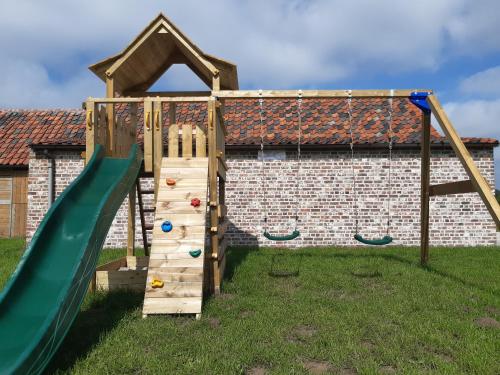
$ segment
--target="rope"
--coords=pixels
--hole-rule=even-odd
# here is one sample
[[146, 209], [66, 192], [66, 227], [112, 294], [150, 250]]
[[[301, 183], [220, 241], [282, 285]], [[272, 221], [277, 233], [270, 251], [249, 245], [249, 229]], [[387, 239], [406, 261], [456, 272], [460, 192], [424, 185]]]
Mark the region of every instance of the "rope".
[[387, 215], [387, 228], [386, 232], [388, 236], [390, 231], [391, 221], [391, 207], [392, 185], [392, 160], [393, 138], [392, 124], [393, 120], [393, 101], [394, 91], [392, 88], [390, 91], [390, 96], [388, 100], [389, 104], [389, 109], [388, 130], [389, 134], [388, 141], [389, 156], [388, 181], [388, 192]]
[[353, 125], [352, 106], [351, 101], [352, 103], [352, 90], [347, 90], [348, 97], [347, 101], [348, 109], [349, 127], [350, 139], [351, 163], [351, 170], [352, 182], [351, 189], [352, 187], [353, 196], [352, 211], [354, 212], [355, 224], [355, 234], [358, 234], [359, 230], [358, 207], [357, 197], [356, 178], [354, 163], [355, 158], [354, 153], [354, 138]]

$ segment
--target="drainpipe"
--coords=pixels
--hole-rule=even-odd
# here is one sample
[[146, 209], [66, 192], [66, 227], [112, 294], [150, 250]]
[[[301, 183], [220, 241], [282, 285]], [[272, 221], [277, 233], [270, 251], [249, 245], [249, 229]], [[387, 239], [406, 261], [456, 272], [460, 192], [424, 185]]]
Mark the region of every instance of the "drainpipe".
[[48, 207], [50, 208], [54, 201], [54, 188], [55, 182], [54, 178], [55, 174], [55, 159], [53, 155], [49, 153], [47, 149], [45, 149], [44, 152], [45, 158], [46, 156], [49, 160], [48, 175]]

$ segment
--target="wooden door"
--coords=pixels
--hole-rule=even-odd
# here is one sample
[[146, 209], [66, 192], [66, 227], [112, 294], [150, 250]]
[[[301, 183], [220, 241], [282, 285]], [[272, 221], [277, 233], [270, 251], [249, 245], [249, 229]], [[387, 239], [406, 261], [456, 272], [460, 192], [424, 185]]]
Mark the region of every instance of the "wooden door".
[[11, 237], [11, 223], [12, 189], [12, 177], [4, 177], [0, 176], [0, 237]]

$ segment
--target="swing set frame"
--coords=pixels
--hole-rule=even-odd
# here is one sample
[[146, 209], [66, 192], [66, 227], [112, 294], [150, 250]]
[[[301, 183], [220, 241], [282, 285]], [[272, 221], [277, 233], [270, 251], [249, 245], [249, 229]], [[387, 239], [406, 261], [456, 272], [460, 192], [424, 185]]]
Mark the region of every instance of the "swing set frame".
[[[422, 111], [421, 157], [421, 209], [420, 232], [420, 263], [425, 266], [429, 260], [429, 226], [430, 212], [429, 207], [430, 197], [435, 196], [469, 193], [478, 193], [498, 228], [500, 228], [500, 206], [495, 197], [492, 188], [480, 172], [471, 155], [446, 114], [438, 99], [432, 90], [415, 89], [411, 90], [301, 90], [301, 98], [407, 98]], [[430, 185], [431, 152], [431, 114], [435, 117], [456, 155], [470, 179], [434, 185]], [[297, 98], [297, 90], [221, 90], [212, 91], [212, 95], [222, 100], [226, 98], [238, 98], [242, 99], [249, 98]]]

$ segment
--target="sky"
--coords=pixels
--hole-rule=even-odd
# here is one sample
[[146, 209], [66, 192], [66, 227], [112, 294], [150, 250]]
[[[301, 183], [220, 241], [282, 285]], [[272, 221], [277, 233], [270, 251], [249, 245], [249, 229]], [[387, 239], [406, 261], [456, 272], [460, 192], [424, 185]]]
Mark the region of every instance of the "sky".
[[[380, 0], [203, 0], [85, 0], [15, 0], [0, 3], [0, 108], [78, 108], [87, 96], [104, 97], [104, 84], [88, 70], [88, 66], [122, 50], [160, 11], [168, 17], [205, 52], [224, 58], [238, 64], [240, 89], [367, 89], [428, 88], [434, 90], [461, 136], [493, 137], [500, 139], [500, 4], [498, 0], [422, 0], [418, 1]], [[186, 67], [176, 66], [165, 74], [154, 88], [168, 90], [194, 90], [206, 88]], [[500, 188], [500, 150], [495, 152], [496, 170], [496, 185]]]

